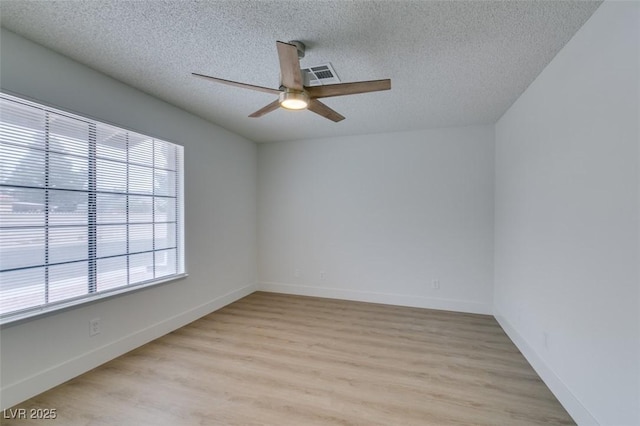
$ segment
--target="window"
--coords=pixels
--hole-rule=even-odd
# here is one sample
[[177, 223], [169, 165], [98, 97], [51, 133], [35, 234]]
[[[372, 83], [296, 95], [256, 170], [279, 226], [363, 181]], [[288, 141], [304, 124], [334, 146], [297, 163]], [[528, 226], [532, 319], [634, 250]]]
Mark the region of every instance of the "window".
[[183, 147], [171, 143], [0, 93], [0, 319], [3, 323], [149, 285], [184, 275], [183, 221]]

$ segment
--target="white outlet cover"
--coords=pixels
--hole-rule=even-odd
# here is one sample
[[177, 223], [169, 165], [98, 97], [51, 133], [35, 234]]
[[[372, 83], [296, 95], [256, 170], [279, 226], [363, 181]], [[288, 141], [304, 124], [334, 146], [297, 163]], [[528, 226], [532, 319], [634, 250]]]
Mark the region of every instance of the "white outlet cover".
[[90, 322], [90, 336], [98, 335], [101, 331], [100, 318], [95, 318], [97, 319], [92, 319]]

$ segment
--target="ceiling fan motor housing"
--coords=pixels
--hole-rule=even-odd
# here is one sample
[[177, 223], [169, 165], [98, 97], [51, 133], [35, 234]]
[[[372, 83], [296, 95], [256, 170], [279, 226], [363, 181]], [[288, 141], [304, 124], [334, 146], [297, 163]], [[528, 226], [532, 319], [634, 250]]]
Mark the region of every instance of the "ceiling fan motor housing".
[[296, 46], [297, 52], [298, 54], [298, 58], [301, 59], [305, 57], [305, 53], [306, 47], [304, 43], [300, 41], [296, 40], [292, 40], [287, 43]]

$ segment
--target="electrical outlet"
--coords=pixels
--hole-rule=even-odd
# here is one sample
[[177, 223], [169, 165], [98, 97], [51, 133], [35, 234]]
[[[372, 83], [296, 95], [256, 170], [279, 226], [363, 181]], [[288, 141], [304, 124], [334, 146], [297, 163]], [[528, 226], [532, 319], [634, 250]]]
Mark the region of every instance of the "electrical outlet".
[[436, 289], [440, 289], [440, 281], [436, 279], [432, 281], [432, 288], [438, 290]]
[[320, 281], [326, 281], [326, 273], [325, 271], [321, 271], [320, 274]]
[[100, 333], [101, 331], [101, 325], [100, 318], [96, 318], [91, 320], [90, 321], [89, 334], [90, 336], [94, 336]]
[[299, 269], [295, 269], [294, 272], [294, 277], [296, 278], [300, 278], [301, 274], [300, 270]]

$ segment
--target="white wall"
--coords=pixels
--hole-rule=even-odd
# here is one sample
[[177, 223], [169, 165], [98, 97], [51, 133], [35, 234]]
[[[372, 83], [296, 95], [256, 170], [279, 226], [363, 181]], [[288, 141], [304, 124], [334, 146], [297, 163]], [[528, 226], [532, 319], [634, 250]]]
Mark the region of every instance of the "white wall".
[[[17, 325], [1, 329], [0, 351], [2, 394], [2, 408], [8, 407], [191, 321], [253, 291], [256, 283], [256, 187], [257, 151], [256, 144], [116, 81], [7, 31], [1, 32], [1, 88], [64, 109], [86, 115], [127, 128], [178, 143], [185, 147], [186, 234], [187, 278], [131, 294], [110, 299]], [[88, 331], [89, 319], [101, 317], [102, 333], [90, 338]]]
[[640, 425], [640, 402], [639, 229], [639, 42], [640, 2], [605, 2], [499, 121], [496, 126], [495, 291], [495, 313], [500, 322], [570, 413], [581, 424]]
[[[493, 181], [494, 139], [493, 126], [485, 126], [344, 137], [263, 144], [258, 149], [259, 272], [260, 288], [275, 291], [394, 304], [484, 313], [491, 313], [493, 272]], [[433, 279], [440, 280], [440, 290], [432, 289]]]

